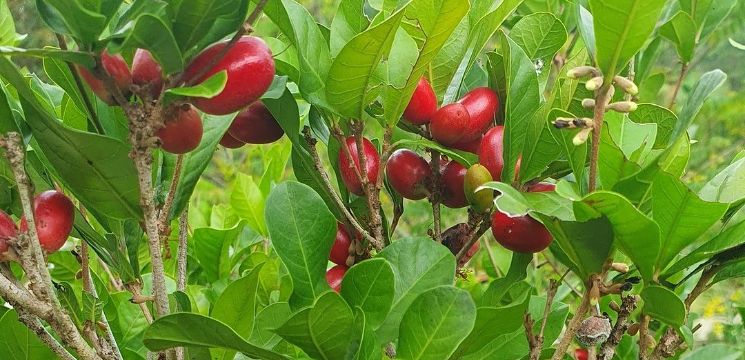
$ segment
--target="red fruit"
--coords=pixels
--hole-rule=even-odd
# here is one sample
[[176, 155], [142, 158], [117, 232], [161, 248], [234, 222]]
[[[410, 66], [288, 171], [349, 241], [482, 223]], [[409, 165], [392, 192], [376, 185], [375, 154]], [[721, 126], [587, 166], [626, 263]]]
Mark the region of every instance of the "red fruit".
[[[502, 181], [501, 175], [504, 165], [503, 151], [504, 147], [503, 143], [504, 127], [499, 125], [490, 129], [484, 136], [479, 149], [479, 162], [488, 169], [492, 176], [494, 181]], [[519, 157], [515, 169], [516, 177], [520, 170], [521, 159]]]
[[201, 141], [203, 133], [202, 121], [197, 111], [191, 105], [187, 105], [185, 108], [180, 106], [169, 109], [166, 118], [164, 127], [158, 130], [157, 135], [161, 141], [161, 146], [164, 151], [175, 154], [183, 154], [191, 151], [198, 147]]
[[539, 252], [547, 248], [552, 241], [552, 237], [543, 224], [534, 219], [528, 215], [512, 217], [497, 210], [492, 217], [492, 231], [495, 238], [503, 247], [516, 252], [527, 253], [534, 253]]
[[437, 99], [433, 89], [426, 78], [422, 77], [418, 83], [412, 97], [403, 114], [404, 119], [415, 125], [420, 125], [429, 123], [431, 118], [437, 110]]
[[229, 128], [228, 133], [234, 138], [245, 143], [254, 144], [265, 144], [274, 142], [281, 138], [285, 133], [271, 113], [261, 101], [256, 101], [247, 108], [238, 114]]
[[334, 242], [329, 256], [329, 260], [338, 265], [346, 265], [347, 258], [349, 257], [349, 249], [351, 242], [350, 236], [342, 224], [338, 223], [337, 228], [336, 237]]
[[411, 150], [405, 149], [399, 149], [391, 155], [386, 166], [386, 174], [391, 185], [402, 197], [413, 200], [419, 200], [424, 198], [428, 195], [427, 182], [432, 174], [431, 169], [426, 160]]
[[[101, 63], [105, 72], [113, 78], [115, 84], [126, 98], [130, 93], [130, 87], [132, 83], [132, 75], [128, 66], [122, 56], [118, 54], [112, 55], [105, 50], [101, 54]], [[79, 65], [77, 69], [83, 79], [91, 88], [91, 89], [101, 100], [110, 105], [116, 105], [116, 101], [110, 92], [106, 88], [103, 81], [95, 76], [87, 69]]]
[[193, 104], [204, 112], [216, 115], [225, 115], [239, 110], [247, 106], [261, 97], [272, 83], [275, 72], [275, 66], [271, 51], [262, 39], [251, 36], [242, 36], [218, 63], [203, 74], [203, 69], [211, 63], [215, 57], [219, 55], [226, 45], [226, 41], [216, 44], [206, 49], [191, 62], [184, 73], [184, 79], [191, 84], [199, 84], [213, 75], [223, 70], [227, 71], [228, 80], [222, 92], [213, 98], [192, 98]]
[[163, 88], [163, 76], [161, 68], [158, 62], [154, 59], [149, 51], [144, 49], [137, 49], [134, 56], [132, 64], [132, 82], [137, 85], [142, 86], [147, 86], [150, 91], [150, 96], [154, 99], [158, 98]]
[[348, 268], [343, 265], [336, 265], [327, 271], [326, 275], [326, 279], [329, 285], [334, 291], [338, 293], [340, 291], [342, 280]]
[[16, 236], [17, 234], [17, 228], [15, 224], [10, 216], [4, 212], [0, 210], [0, 254], [5, 253], [8, 249], [9, 245], [7, 242], [7, 240]]
[[233, 137], [227, 132], [226, 132], [221, 139], [219, 143], [221, 145], [226, 148], [232, 149], [236, 149], [241, 147], [246, 144], [245, 143], [238, 140]]
[[551, 192], [555, 191], [556, 187], [556, 185], [552, 183], [546, 183], [540, 182], [542, 183], [537, 183], [530, 186], [526, 189], [530, 192]]
[[449, 208], [461, 208], [467, 206], [468, 202], [465, 195], [464, 186], [465, 177], [467, 170], [463, 165], [455, 161], [449, 161], [441, 170], [442, 194], [442, 203]]
[[[369, 182], [375, 184], [377, 180], [380, 162], [379, 155], [373, 144], [368, 139], [364, 138], [362, 140], [365, 159], [364, 171], [360, 170], [361, 162], [358, 151], [355, 137], [348, 137], [345, 141], [349, 154], [352, 158], [355, 166], [360, 172], [362, 176], [366, 176]], [[354, 168], [350, 167], [349, 160], [345, 151], [343, 149], [339, 151], [338, 162], [340, 173], [342, 180], [349, 191], [357, 195], [363, 195], [364, 191]]]
[[[57, 251], [63, 246], [72, 230], [74, 219], [74, 206], [70, 199], [60, 192], [55, 190], [48, 190], [37, 195], [34, 200], [34, 217], [36, 229], [41, 247], [49, 253]], [[25, 218], [22, 218], [20, 227], [22, 231], [28, 231], [28, 225]]]
[[481, 87], [472, 90], [463, 97], [459, 102], [465, 107], [469, 114], [471, 119], [471, 126], [474, 130], [478, 130], [480, 134], [487, 130], [493, 122], [499, 107], [499, 100], [496, 93], [488, 87]]
[[465, 107], [459, 103], [453, 103], [440, 108], [432, 117], [430, 127], [431, 132], [434, 139], [443, 144], [449, 146], [459, 143], [468, 142], [478, 138], [480, 133], [469, 133], [470, 116]]
[[575, 349], [575, 359], [578, 360], [588, 360], [589, 356], [588, 351], [587, 349], [580, 348], [576, 348], [578, 349]]
[[478, 137], [477, 139], [467, 142], [465, 142], [454, 144], [450, 146], [451, 148], [472, 153], [478, 155], [479, 149], [480, 148], [483, 137]]

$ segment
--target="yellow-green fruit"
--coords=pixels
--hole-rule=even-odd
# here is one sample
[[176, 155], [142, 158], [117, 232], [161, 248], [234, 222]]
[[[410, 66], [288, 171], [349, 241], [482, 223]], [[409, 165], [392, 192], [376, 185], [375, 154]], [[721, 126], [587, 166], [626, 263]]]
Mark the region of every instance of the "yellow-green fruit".
[[479, 164], [475, 164], [467, 170], [464, 181], [464, 189], [466, 197], [472, 208], [478, 212], [487, 212], [492, 208], [493, 202], [493, 191], [488, 189], [484, 189], [477, 192], [475, 190], [482, 185], [488, 182], [492, 181], [492, 177], [487, 168]]

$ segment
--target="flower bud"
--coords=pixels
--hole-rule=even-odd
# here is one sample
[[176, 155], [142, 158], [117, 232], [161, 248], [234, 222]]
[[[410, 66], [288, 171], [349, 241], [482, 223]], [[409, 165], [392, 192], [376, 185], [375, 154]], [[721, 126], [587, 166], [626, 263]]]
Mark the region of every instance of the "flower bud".
[[622, 89], [627, 93], [633, 96], [637, 95], [639, 91], [639, 90], [637, 86], [634, 82], [627, 78], [623, 77], [617, 75], [617, 76], [614, 77], [614, 82]]
[[594, 68], [590, 66], [580, 66], [569, 70], [566, 76], [572, 79], [577, 79], [589, 76], [596, 76], [600, 73]]
[[586, 128], [577, 133], [573, 139], [573, 143], [576, 147], [577, 146], [584, 144], [588, 139], [592, 131], [592, 128]]
[[611, 264], [611, 268], [615, 271], [619, 272], [620, 273], [627, 273], [629, 270], [629, 265], [624, 263], [618, 263], [616, 262]]
[[590, 91], [594, 91], [599, 89], [603, 84], [603, 77], [601, 76], [597, 76], [587, 81], [585, 85], [586, 89]]
[[589, 109], [594, 108], [596, 103], [594, 99], [586, 98], [587, 99], [583, 99], [581, 103], [582, 105], [582, 107]]
[[629, 101], [622, 101], [618, 102], [612, 103], [607, 106], [607, 110], [612, 110], [623, 113], [629, 113], [635, 111], [638, 107], [638, 106], [635, 102]]
[[633, 323], [628, 327], [627, 332], [630, 336], [634, 336], [639, 332], [640, 328], [640, 324], [638, 323]]

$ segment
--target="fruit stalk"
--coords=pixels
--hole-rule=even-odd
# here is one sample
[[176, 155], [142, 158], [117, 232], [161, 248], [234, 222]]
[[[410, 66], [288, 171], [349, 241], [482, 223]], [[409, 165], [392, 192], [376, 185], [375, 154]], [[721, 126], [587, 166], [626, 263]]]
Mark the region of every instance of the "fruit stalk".
[[466, 255], [468, 251], [491, 226], [491, 222], [489, 220], [489, 214], [486, 214], [469, 223], [471, 230], [469, 234], [469, 238], [465, 245], [460, 250], [456, 256], [456, 263], [459, 263], [462, 258]]
[[603, 122], [606, 106], [610, 100], [610, 89], [612, 86], [611, 82], [602, 86], [598, 92], [596, 98], [594, 112], [591, 149], [589, 179], [589, 192], [594, 192], [597, 186], [598, 169], [599, 153]]

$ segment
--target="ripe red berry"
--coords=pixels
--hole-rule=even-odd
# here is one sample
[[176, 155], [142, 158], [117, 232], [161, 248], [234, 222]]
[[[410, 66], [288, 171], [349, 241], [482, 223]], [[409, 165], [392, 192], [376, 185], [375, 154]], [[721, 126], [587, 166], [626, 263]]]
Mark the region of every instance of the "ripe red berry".
[[[364, 170], [361, 169], [361, 159], [359, 155], [356, 142], [355, 137], [349, 137], [345, 140], [347, 148], [355, 166], [363, 177], [367, 177], [369, 183], [377, 184], [377, 179], [380, 162], [379, 155], [375, 147], [368, 139], [364, 138], [362, 140], [365, 159]], [[351, 167], [346, 151], [342, 149], [339, 153], [338, 160], [339, 169], [342, 180], [349, 191], [357, 195], [364, 195], [364, 190], [355, 171], [355, 168]]]
[[588, 360], [589, 356], [588, 351], [587, 349], [580, 348], [576, 348], [578, 349], [575, 349], [575, 359], [578, 360]]
[[[495, 181], [502, 181], [501, 176], [504, 165], [504, 160], [503, 156], [504, 146], [503, 140], [504, 132], [504, 126], [496, 126], [492, 128], [485, 134], [480, 146], [479, 153], [479, 162], [487, 168]], [[520, 170], [521, 159], [519, 157], [515, 169], [516, 177]]]
[[458, 143], [449, 146], [452, 148], [459, 150], [464, 151], [478, 155], [479, 150], [483, 137], [479, 137], [476, 139], [471, 141]]
[[343, 224], [339, 223], [338, 222], [337, 227], [336, 237], [329, 255], [329, 260], [338, 265], [346, 265], [347, 258], [349, 257], [349, 248], [351, 243], [351, 239]]
[[220, 54], [227, 43], [223, 42], [211, 46], [198, 55], [188, 66], [184, 72], [185, 80], [189, 83], [198, 84], [221, 71], [226, 70], [228, 79], [223, 91], [213, 98], [193, 98], [192, 100], [195, 106], [204, 112], [216, 115], [225, 115], [242, 109], [260, 98], [271, 85], [275, 72], [275, 66], [271, 51], [262, 39], [251, 36], [242, 36], [219, 62], [207, 71], [203, 72], [205, 67], [210, 65], [214, 58]]
[[[49, 253], [57, 251], [63, 246], [72, 230], [74, 219], [74, 206], [70, 199], [59, 191], [53, 190], [48, 190], [37, 195], [34, 200], [34, 219], [37, 233], [41, 247]], [[21, 231], [28, 231], [28, 225], [25, 218], [21, 218]]]
[[451, 161], [441, 168], [442, 198], [442, 203], [449, 208], [461, 208], [467, 206], [468, 202], [465, 193], [464, 186], [467, 169], [462, 165], [456, 161]]
[[132, 66], [132, 82], [137, 85], [142, 86], [147, 86], [150, 91], [150, 96], [154, 99], [158, 98], [163, 88], [163, 76], [161, 67], [158, 62], [154, 59], [149, 51], [144, 49], [137, 49], [134, 55]]
[[547, 248], [553, 240], [552, 237], [543, 224], [527, 215], [513, 217], [496, 210], [492, 216], [492, 231], [495, 238], [503, 247], [516, 252], [527, 253], [534, 253], [539, 252]]
[[426, 160], [411, 150], [405, 149], [398, 149], [390, 157], [386, 166], [386, 174], [390, 184], [402, 197], [413, 200], [419, 200], [425, 198], [428, 194], [427, 183], [431, 176], [432, 172], [430, 167]]
[[167, 110], [166, 118], [164, 127], [158, 130], [157, 134], [161, 141], [161, 146], [164, 151], [175, 154], [183, 154], [191, 151], [197, 148], [201, 141], [203, 133], [202, 122], [198, 112], [190, 105], [173, 107]]
[[537, 183], [529, 186], [527, 190], [530, 192], [551, 192], [555, 191], [556, 187], [556, 184], [550, 183], [540, 182], [542, 183]]
[[433, 89], [426, 78], [422, 77], [418, 83], [412, 97], [403, 114], [403, 118], [413, 124], [418, 125], [429, 123], [431, 118], [437, 110], [437, 99]]
[[487, 130], [494, 121], [496, 115], [499, 108], [499, 101], [496, 93], [488, 87], [480, 87], [472, 90], [461, 98], [458, 102], [464, 105], [470, 116], [473, 129], [478, 131], [480, 134]]
[[338, 293], [340, 291], [343, 278], [348, 268], [344, 265], [336, 265], [327, 271], [326, 275], [326, 279], [329, 285], [334, 291]]
[[226, 148], [232, 149], [236, 149], [241, 147], [246, 144], [245, 143], [238, 140], [233, 137], [227, 132], [226, 132], [221, 139], [219, 143], [222, 146]]
[[11, 217], [3, 211], [0, 210], [0, 254], [4, 253], [8, 250], [9, 246], [7, 241], [17, 235], [17, 228]]
[[449, 146], [460, 143], [471, 141], [478, 138], [479, 133], [469, 137], [468, 129], [470, 121], [470, 116], [464, 106], [459, 103], [453, 103], [440, 108], [432, 117], [430, 125], [431, 133], [434, 139], [443, 144]]
[[[128, 66], [122, 56], [118, 54], [112, 55], [108, 53], [105, 49], [101, 54], [101, 63], [104, 71], [113, 79], [116, 86], [126, 98], [130, 93], [130, 87], [132, 83], [132, 75]], [[79, 66], [77, 68], [79, 73], [83, 79], [91, 88], [91, 89], [101, 100], [110, 105], [116, 105], [116, 102], [112, 94], [107, 90], [103, 80], [99, 79], [85, 67]]]
[[256, 101], [236, 116], [227, 132], [235, 139], [250, 144], [267, 144], [279, 140], [285, 133], [271, 113], [261, 101]]

